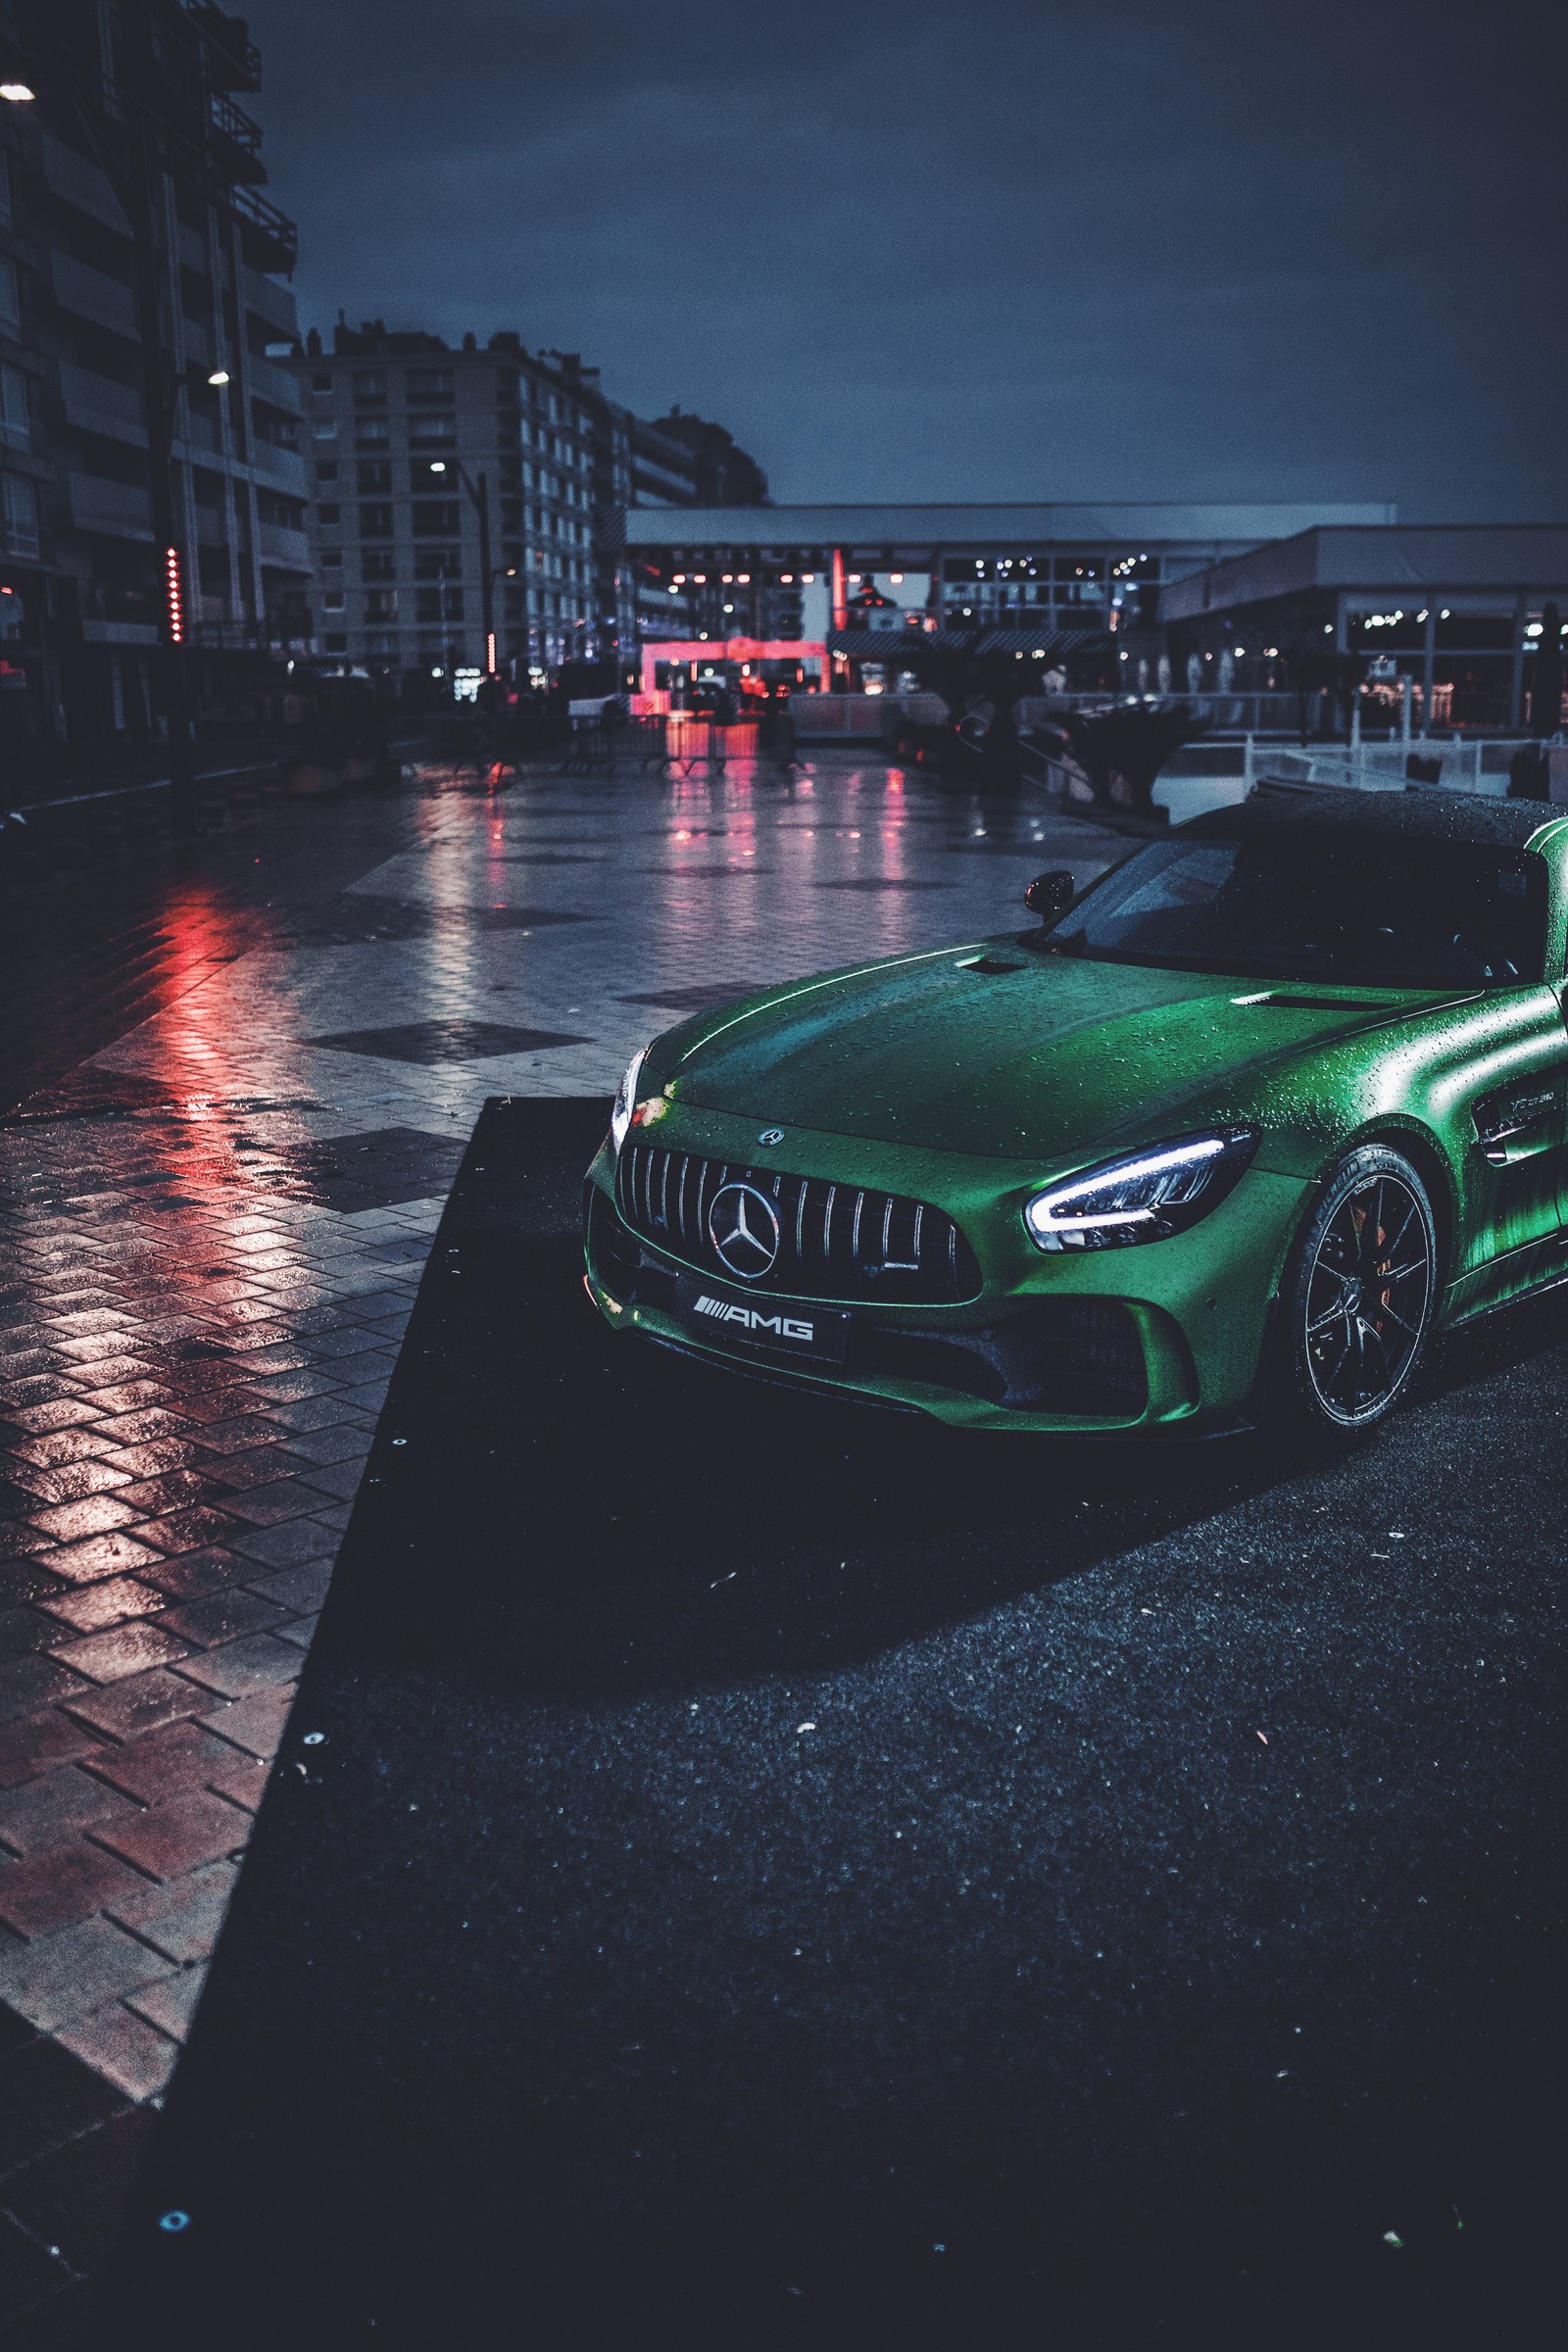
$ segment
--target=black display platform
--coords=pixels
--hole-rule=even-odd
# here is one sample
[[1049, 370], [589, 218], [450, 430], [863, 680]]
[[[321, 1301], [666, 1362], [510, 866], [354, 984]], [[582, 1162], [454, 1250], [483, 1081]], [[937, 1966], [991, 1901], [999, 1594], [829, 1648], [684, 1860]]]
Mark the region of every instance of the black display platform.
[[582, 1296], [576, 1220], [605, 1104], [517, 1101], [486, 1108], [454, 1189], [227, 1930], [99, 2312], [102, 2347], [220, 2339], [226, 2346], [1257, 2342], [1532, 2341], [1518, 2317], [1557, 2257], [1552, 2130], [1564, 2082], [1555, 1950], [1563, 1920], [1560, 1650], [1568, 1357], [1554, 1301], [1436, 1358], [1424, 1396], [1371, 1447], [1285, 1459], [1255, 1442], [1152, 1450], [969, 1436], [730, 1379], [604, 1329]]

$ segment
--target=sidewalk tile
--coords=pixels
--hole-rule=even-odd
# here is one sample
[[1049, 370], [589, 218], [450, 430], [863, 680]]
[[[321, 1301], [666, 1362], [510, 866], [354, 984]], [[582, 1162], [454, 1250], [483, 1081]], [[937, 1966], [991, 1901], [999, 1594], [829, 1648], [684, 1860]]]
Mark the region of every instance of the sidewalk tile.
[[145, 1572], [148, 1581], [156, 1584], [162, 1593], [177, 1599], [196, 1599], [235, 1582], [254, 1583], [254, 1565], [239, 1554], [218, 1545], [161, 1560]]
[[238, 1865], [218, 1860], [165, 1885], [146, 1886], [114, 1906], [114, 1916], [174, 1962], [182, 1965], [210, 1957], [226, 1913], [238, 1873]]
[[50, 1572], [73, 1582], [87, 1583], [161, 1564], [158, 1554], [136, 1537], [117, 1532], [55, 1547], [45, 1555]]
[[166, 1604], [166, 1596], [160, 1590], [127, 1575], [93, 1584], [63, 1588], [39, 1603], [51, 1618], [82, 1635], [162, 1609]]
[[208, 1720], [220, 1737], [269, 1762], [275, 1753], [296, 1696], [296, 1687], [292, 1684], [278, 1686], [235, 1702], [230, 1708], [218, 1710]]
[[142, 1522], [135, 1533], [170, 1553], [201, 1549], [228, 1541], [238, 1530], [240, 1524], [218, 1509], [199, 1507], [176, 1512], [164, 1518]]
[[165, 1630], [162, 1623], [138, 1618], [78, 1639], [53, 1643], [52, 1654], [59, 1662], [100, 1684], [108, 1684], [184, 1659], [188, 1647]]
[[106, 1744], [101, 1738], [52, 1706], [0, 1727], [0, 1789], [22, 1784], [54, 1765], [100, 1752]]
[[209, 1726], [188, 1721], [175, 1722], [122, 1746], [107, 1747], [92, 1761], [98, 1777], [145, 1805], [172, 1801], [206, 1786], [233, 1762], [236, 1750], [215, 1735]]
[[52, 1932], [88, 1919], [119, 1891], [128, 1891], [134, 1875], [122, 1860], [80, 1838], [74, 1842], [48, 1849], [0, 1870], [0, 1921], [26, 1938], [48, 1937]]
[[181, 1641], [203, 1647], [211, 1647], [262, 1630], [276, 1629], [287, 1613], [270, 1600], [240, 1587], [232, 1586], [202, 1598], [186, 1602], [167, 1611], [159, 1624]]
[[183, 1677], [226, 1698], [237, 1699], [299, 1676], [301, 1660], [297, 1649], [269, 1633], [259, 1632], [210, 1651], [193, 1653], [182, 1662]]
[[299, 1613], [309, 1613], [318, 1610], [326, 1594], [332, 1571], [332, 1561], [321, 1559], [282, 1570], [272, 1575], [252, 1575], [248, 1580], [249, 1589], [270, 1600], [283, 1609]]
[[127, 2004], [140, 2016], [174, 2041], [182, 2043], [187, 2038], [198, 2002], [205, 1985], [207, 1971], [203, 1965], [181, 1969], [178, 1975], [162, 1979], [130, 1995]]
[[[202, 1788], [167, 1804], [133, 1813], [94, 1829], [95, 1839], [113, 1853], [165, 1881], [179, 1877], [202, 1864], [227, 1856], [245, 1844], [250, 1833], [250, 1818], [243, 1809]], [[0, 1871], [0, 1916], [5, 1914], [8, 1886], [17, 1873]], [[112, 1891], [103, 1900], [115, 1909]]]
[[22, 1857], [61, 1842], [103, 1820], [136, 1810], [128, 1799], [69, 1762], [0, 1793], [0, 1841]]
[[68, 1698], [88, 1688], [78, 1676], [40, 1653], [30, 1653], [10, 1659], [0, 1667], [0, 1723], [29, 1714], [46, 1705]]
[[117, 1740], [127, 1740], [169, 1722], [205, 1715], [213, 1710], [211, 1695], [165, 1668], [160, 1668], [98, 1689], [79, 1686], [71, 1700], [72, 1713]]
[[[0, 1999], [33, 2025], [44, 2031], [168, 1973], [165, 1959], [104, 1917], [94, 1915], [70, 1928], [32, 1941], [0, 1937]], [[122, 1874], [127, 1901], [149, 1884], [126, 1870]]]
[[65, 1544], [125, 1526], [135, 1517], [131, 1509], [109, 1495], [99, 1495], [30, 1513], [27, 1523]]
[[281, 1567], [322, 1560], [334, 1560], [340, 1545], [339, 1532], [322, 1527], [316, 1518], [292, 1520], [273, 1528], [235, 1533], [230, 1548], [265, 1567]]
[[[117, 1999], [56, 2029], [56, 2040], [130, 2100], [139, 2102], [163, 2095], [179, 2055], [179, 2040], [163, 2033]], [[145, 1997], [157, 1989], [155, 1984], [136, 1997]], [[163, 1980], [177, 1985], [178, 1976]]]

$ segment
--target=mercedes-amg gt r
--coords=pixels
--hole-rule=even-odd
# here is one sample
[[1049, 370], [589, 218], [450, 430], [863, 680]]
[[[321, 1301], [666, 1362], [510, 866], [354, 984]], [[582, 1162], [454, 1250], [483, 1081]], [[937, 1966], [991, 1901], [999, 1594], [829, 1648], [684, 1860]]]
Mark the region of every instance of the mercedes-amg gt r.
[[1069, 876], [1044, 875], [1026, 894], [1039, 926], [783, 985], [684, 1021], [633, 1058], [586, 1187], [586, 1285], [610, 1325], [724, 1364], [982, 1427], [1172, 1436], [1245, 1426], [1280, 1405], [1343, 1430], [1377, 1422], [1407, 1388], [1430, 1335], [1568, 1275], [1568, 1033], [1564, 1013], [1568, 819], [1537, 805], [1411, 790], [1243, 804], [1152, 840], [1074, 899]]

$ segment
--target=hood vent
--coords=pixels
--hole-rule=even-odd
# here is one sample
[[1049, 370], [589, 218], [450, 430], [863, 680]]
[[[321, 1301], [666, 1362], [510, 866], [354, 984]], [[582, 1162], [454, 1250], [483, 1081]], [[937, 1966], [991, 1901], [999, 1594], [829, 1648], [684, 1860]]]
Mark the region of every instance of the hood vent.
[[1396, 1004], [1371, 1001], [1343, 999], [1298, 992], [1271, 991], [1262, 994], [1233, 999], [1236, 1004], [1255, 1008], [1314, 1011], [1328, 1011], [1363, 1015], [1377, 1014], [1401, 1009]]

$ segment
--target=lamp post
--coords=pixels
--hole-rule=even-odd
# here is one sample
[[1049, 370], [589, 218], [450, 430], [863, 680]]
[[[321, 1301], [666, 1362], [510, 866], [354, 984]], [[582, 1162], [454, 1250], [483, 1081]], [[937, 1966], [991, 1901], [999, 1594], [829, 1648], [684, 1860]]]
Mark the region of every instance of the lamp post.
[[[496, 673], [496, 635], [494, 623], [494, 573], [491, 564], [491, 542], [487, 475], [482, 471], [473, 479], [461, 461], [454, 459], [452, 463], [462, 485], [478, 517], [482, 618], [485, 675], [492, 678]], [[447, 470], [446, 460], [434, 460], [430, 465], [431, 473], [441, 473]]]

